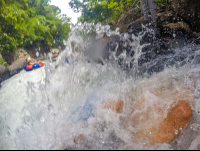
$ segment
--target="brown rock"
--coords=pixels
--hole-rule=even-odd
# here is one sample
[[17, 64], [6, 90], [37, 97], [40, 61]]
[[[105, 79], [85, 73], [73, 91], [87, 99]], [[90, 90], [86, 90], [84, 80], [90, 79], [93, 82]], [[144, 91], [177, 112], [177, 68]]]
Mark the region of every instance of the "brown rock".
[[73, 140], [75, 144], [77, 144], [85, 141], [85, 138], [83, 134], [78, 134], [80, 135], [76, 135]]
[[178, 137], [182, 130], [187, 127], [188, 123], [189, 123], [192, 116], [192, 112], [191, 107], [194, 107], [195, 103], [192, 95], [192, 91], [188, 88], [181, 87], [178, 89], [172, 89], [173, 84], [167, 83], [169, 84], [162, 84], [146, 91], [144, 95], [142, 91], [138, 90], [139, 95], [135, 94], [136, 98], [133, 102], [134, 110], [135, 111], [130, 114], [129, 118], [128, 127], [132, 126], [134, 129], [133, 135], [137, 138], [132, 141], [148, 140], [149, 144], [162, 143], [169, 143]]
[[186, 31], [190, 31], [189, 25], [183, 22], [178, 22], [176, 23], [170, 23], [166, 25], [163, 26], [166, 27], [167, 27], [173, 30], [175, 30], [182, 29]]
[[140, 8], [133, 8], [135, 9], [131, 9], [121, 16], [118, 21], [114, 24], [113, 28], [116, 29], [114, 28], [119, 27], [119, 32], [121, 33], [125, 32], [130, 23], [133, 23], [131, 22], [135, 21], [143, 16], [143, 15]]
[[0, 64], [0, 75], [8, 71], [8, 69], [4, 66]]
[[104, 105], [105, 110], [106, 109], [110, 109], [115, 112], [120, 113], [122, 113], [123, 105], [124, 105], [123, 101], [119, 100], [121, 101], [108, 100]]
[[192, 115], [192, 111], [191, 108], [188, 103], [184, 101], [180, 101], [179, 103], [168, 112], [167, 116], [160, 125], [156, 126], [151, 129], [152, 135], [150, 138], [150, 142], [153, 143], [169, 143], [175, 139], [181, 132], [182, 129], [186, 127], [190, 120]]

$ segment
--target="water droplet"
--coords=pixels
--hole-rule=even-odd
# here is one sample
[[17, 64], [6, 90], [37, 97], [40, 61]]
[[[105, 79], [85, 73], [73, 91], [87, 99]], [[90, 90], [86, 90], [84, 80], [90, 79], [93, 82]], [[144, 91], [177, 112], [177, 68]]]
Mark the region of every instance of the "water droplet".
[[32, 44], [32, 41], [30, 41], [30, 44]]
[[56, 51], [57, 55], [59, 52], [58, 48]]
[[51, 58], [53, 56], [51, 52], [47, 54], [49, 55], [48, 56]]
[[200, 127], [200, 125], [195, 123], [191, 124], [190, 128], [194, 131], [198, 131]]
[[44, 122], [44, 118], [42, 116], [40, 119], [41, 122]]
[[178, 135], [178, 130], [173, 131], [175, 132], [175, 135]]
[[173, 37], [176, 37], [176, 35], [177, 34], [173, 33]]
[[39, 52], [36, 52], [36, 56], [38, 57], [39, 56]]
[[38, 24], [39, 26], [39, 22], [38, 20]]

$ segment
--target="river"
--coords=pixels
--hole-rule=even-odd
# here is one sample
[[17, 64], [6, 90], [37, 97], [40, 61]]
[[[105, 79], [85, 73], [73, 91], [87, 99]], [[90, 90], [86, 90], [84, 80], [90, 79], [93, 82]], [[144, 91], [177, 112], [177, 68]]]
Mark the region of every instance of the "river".
[[[39, 69], [30, 72], [22, 71], [18, 74], [3, 82], [0, 91], [0, 148], [8, 150], [13, 149], [27, 150], [46, 149], [51, 150], [62, 149], [97, 149], [101, 150], [106, 149], [183, 149], [197, 149], [200, 133], [198, 129], [200, 122], [200, 70], [199, 61], [200, 51], [195, 51], [192, 59], [189, 58], [191, 52], [186, 52], [188, 56], [184, 61], [183, 66], [181, 62], [177, 62], [171, 66], [166, 66], [163, 71], [149, 75], [148, 73], [138, 74], [134, 68], [127, 70], [123, 69], [115, 63], [111, 62], [105, 62], [104, 65], [96, 63], [89, 63], [83, 56], [80, 50], [87, 45], [82, 37], [76, 33], [81, 27], [73, 29], [66, 44], [66, 49], [60, 54], [57, 62], [46, 62], [45, 66]], [[175, 102], [173, 96], [177, 94], [181, 94], [181, 100], [188, 100], [191, 106], [193, 116], [187, 128], [172, 143], [161, 143], [149, 144], [147, 140], [138, 138], [137, 131], [147, 131], [149, 127], [158, 123], [165, 117], [171, 104]], [[123, 112], [119, 113], [114, 112], [110, 109], [105, 109], [104, 105], [107, 100], [122, 100], [124, 104], [123, 108]], [[106, 27], [100, 30], [96, 30], [101, 38], [101, 32], [106, 32], [110, 35], [119, 33], [116, 31], [112, 31]], [[91, 25], [84, 25], [83, 33], [89, 29], [91, 30]], [[75, 42], [76, 49], [72, 49], [71, 42]], [[180, 54], [181, 49], [177, 48], [176, 56]], [[67, 57], [70, 63], [64, 62]], [[138, 103], [143, 105], [138, 108]], [[140, 102], [143, 97], [144, 102]], [[141, 117], [139, 113], [143, 113]], [[145, 115], [149, 115], [147, 119]], [[162, 110], [161, 114], [159, 109]]]

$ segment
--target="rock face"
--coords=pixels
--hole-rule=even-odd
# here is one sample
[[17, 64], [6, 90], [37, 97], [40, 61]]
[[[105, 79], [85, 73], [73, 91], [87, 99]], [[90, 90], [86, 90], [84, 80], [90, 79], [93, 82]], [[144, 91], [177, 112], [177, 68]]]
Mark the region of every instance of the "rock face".
[[12, 76], [20, 72], [24, 67], [27, 63], [26, 61], [22, 59], [19, 59], [15, 61], [9, 66], [11, 70], [10, 72], [10, 76]]
[[189, 122], [192, 116], [192, 112], [191, 108], [188, 103], [183, 101], [184, 102], [180, 102], [168, 112], [167, 117], [161, 122], [159, 126], [154, 127], [151, 129], [152, 135], [153, 136], [149, 137], [151, 143], [169, 143], [173, 141], [181, 132], [187, 125]]
[[[93, 54], [94, 47], [98, 49], [100, 50], [95, 49], [99, 52], [98, 55], [90, 55], [88, 60], [93, 60], [98, 63], [103, 63], [102, 59], [107, 61], [116, 62], [124, 69], [126, 70], [130, 68], [138, 68], [138, 73], [146, 73], [151, 74], [155, 72], [159, 72], [163, 70], [165, 66], [174, 66], [176, 62], [180, 62], [181, 66], [185, 64], [184, 60], [189, 56], [184, 52], [189, 51], [190, 48], [187, 48], [188, 44], [199, 44], [200, 40], [198, 39], [199, 35], [200, 27], [197, 25], [200, 20], [200, 11], [198, 8], [200, 1], [196, 0], [189, 1], [187, 0], [177, 0], [173, 1], [171, 0], [164, 4], [157, 4], [157, 28], [149, 21], [144, 21], [143, 17], [142, 12], [139, 7], [133, 10], [129, 10], [136, 16], [132, 18], [129, 13], [123, 14], [119, 20], [115, 23], [113, 27], [119, 27], [120, 34], [122, 35], [109, 38], [105, 37], [98, 41], [99, 45], [98, 48], [96, 42], [94, 46], [90, 46], [87, 54]], [[177, 56], [175, 48], [185, 49]], [[192, 52], [196, 51], [200, 48], [193, 47], [191, 51]], [[189, 58], [193, 58], [194, 54], [190, 53], [191, 57]], [[144, 25], [148, 28], [144, 28], [143, 24]], [[140, 46], [136, 45], [140, 43]], [[173, 62], [171, 58], [174, 58]]]
[[121, 33], [125, 32], [127, 28], [131, 22], [135, 21], [143, 16], [142, 12], [140, 8], [133, 8], [135, 9], [130, 9], [127, 13], [123, 14], [120, 18], [113, 26], [114, 28], [119, 27], [119, 32]]
[[200, 5], [200, 1], [198, 0], [170, 0], [171, 5], [173, 10], [174, 10], [178, 17], [179, 15], [184, 21], [190, 25], [190, 27], [193, 31], [200, 32], [200, 26], [199, 28], [200, 20], [200, 9], [199, 11]]
[[10, 73], [8, 69], [2, 65], [0, 63], [0, 85], [3, 80], [4, 82], [4, 80], [9, 78], [10, 77]]
[[27, 59], [32, 57], [23, 49], [25, 48], [20, 48], [16, 50], [14, 54], [14, 57], [15, 61], [19, 59], [23, 60], [27, 60]]

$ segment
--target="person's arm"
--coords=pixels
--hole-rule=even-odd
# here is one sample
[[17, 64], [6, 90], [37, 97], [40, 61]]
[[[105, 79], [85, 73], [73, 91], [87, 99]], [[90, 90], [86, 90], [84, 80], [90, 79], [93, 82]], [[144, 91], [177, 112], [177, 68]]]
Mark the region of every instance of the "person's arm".
[[41, 61], [38, 61], [38, 64], [43, 64], [43, 65], [45, 64]]

